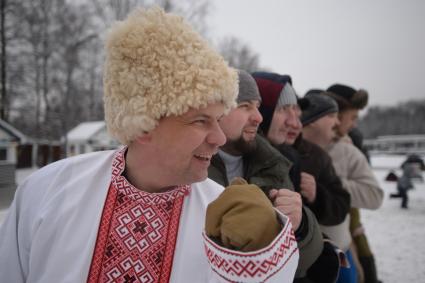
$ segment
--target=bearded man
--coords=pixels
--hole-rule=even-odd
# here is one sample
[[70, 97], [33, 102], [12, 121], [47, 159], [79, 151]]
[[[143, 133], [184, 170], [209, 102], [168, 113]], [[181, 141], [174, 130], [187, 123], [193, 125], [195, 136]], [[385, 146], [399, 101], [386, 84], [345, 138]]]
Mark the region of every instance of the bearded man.
[[271, 201], [276, 209], [288, 216], [292, 223], [300, 252], [300, 258], [295, 278], [304, 277], [308, 269], [321, 253], [323, 246], [322, 238], [316, 218], [310, 210], [302, 205], [301, 195], [295, 191], [289, 177], [291, 162], [281, 154], [263, 137], [257, 133], [259, 126], [263, 119], [259, 109], [261, 102], [261, 97], [255, 79], [248, 73], [239, 69], [239, 92], [237, 98], [237, 107], [221, 118], [219, 124], [226, 137], [226, 143], [220, 147], [218, 153], [212, 157], [211, 164], [208, 170], [208, 177], [224, 186], [228, 185], [237, 177], [243, 177], [249, 184], [254, 184], [261, 188]]

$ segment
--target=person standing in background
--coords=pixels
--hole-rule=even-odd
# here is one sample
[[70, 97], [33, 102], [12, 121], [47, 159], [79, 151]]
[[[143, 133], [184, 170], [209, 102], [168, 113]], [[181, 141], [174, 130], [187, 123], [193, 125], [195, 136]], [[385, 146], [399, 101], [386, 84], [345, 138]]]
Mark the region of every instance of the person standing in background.
[[334, 84], [328, 88], [326, 94], [333, 98], [337, 102], [339, 109], [338, 117], [340, 122], [336, 129], [338, 137], [337, 141], [330, 146], [328, 151], [333, 160], [334, 166], [343, 182], [344, 188], [350, 192], [352, 202], [351, 219], [350, 227], [355, 247], [364, 275], [365, 283], [378, 283], [377, 275], [374, 257], [369, 246], [363, 227], [360, 220], [360, 213], [359, 208], [376, 209], [380, 207], [382, 203], [384, 194], [377, 181], [364, 154], [357, 148], [353, 144], [348, 134], [356, 125], [358, 117], [359, 111], [366, 107], [368, 100], [368, 94], [364, 89], [356, 90], [349, 86], [341, 84]]

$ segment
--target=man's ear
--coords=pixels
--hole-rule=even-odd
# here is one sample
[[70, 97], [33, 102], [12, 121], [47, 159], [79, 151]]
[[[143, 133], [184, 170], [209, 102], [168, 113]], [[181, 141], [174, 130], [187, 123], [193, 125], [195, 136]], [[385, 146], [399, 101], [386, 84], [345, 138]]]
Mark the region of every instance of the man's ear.
[[136, 142], [140, 144], [145, 144], [149, 143], [152, 139], [152, 135], [151, 132], [143, 132], [143, 133], [136, 137], [135, 142]]

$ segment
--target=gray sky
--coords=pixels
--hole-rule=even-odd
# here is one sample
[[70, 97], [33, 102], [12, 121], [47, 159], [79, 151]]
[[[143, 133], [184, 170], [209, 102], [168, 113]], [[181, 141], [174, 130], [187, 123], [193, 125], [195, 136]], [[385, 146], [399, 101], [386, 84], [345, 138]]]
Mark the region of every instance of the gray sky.
[[259, 54], [262, 65], [276, 72], [291, 75], [297, 92], [302, 96], [309, 88], [326, 88], [331, 84], [337, 82], [348, 84], [356, 88], [364, 88], [370, 92], [370, 105], [393, 105], [411, 99], [425, 98], [425, 0], [293, 0], [213, 0], [214, 9], [208, 18], [212, 37], [216, 39], [228, 36], [237, 36]]

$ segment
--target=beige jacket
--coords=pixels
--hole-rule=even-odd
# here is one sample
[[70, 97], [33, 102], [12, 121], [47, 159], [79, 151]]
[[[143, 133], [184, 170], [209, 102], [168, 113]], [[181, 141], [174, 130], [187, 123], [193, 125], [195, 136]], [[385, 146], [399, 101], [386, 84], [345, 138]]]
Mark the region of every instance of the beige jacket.
[[340, 178], [343, 184], [343, 187], [351, 194], [351, 206], [358, 208], [375, 209], [379, 208], [382, 204], [384, 196], [384, 192], [379, 186], [377, 179], [375, 177], [367, 160], [360, 150], [359, 150], [352, 144], [343, 141], [339, 141], [332, 144], [328, 147], [328, 152], [332, 159], [333, 164], [337, 174]]
[[[380, 207], [383, 201], [384, 194], [377, 181], [364, 155], [353, 145], [345, 140], [341, 140], [328, 146], [328, 152], [331, 157], [333, 165], [342, 182], [344, 188], [350, 193], [351, 199], [351, 206], [359, 208], [376, 209]], [[339, 247], [343, 250], [347, 252], [352, 240], [349, 228], [350, 220], [350, 215], [347, 214], [346, 219], [341, 224], [332, 226], [320, 226], [322, 231]]]

